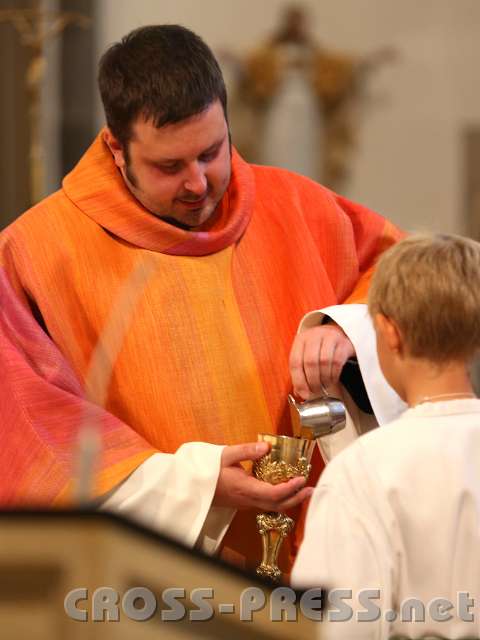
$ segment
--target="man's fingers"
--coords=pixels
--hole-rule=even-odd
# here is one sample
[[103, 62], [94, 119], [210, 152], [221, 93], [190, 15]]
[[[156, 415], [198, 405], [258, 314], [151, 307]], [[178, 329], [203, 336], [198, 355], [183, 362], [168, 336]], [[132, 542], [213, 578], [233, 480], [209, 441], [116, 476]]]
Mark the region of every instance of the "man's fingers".
[[240, 463], [240, 462], [250, 460], [256, 460], [266, 454], [270, 449], [270, 444], [266, 442], [258, 442], [254, 443], [248, 443], [236, 445], [225, 446], [222, 452], [221, 461], [222, 467], [225, 467]]
[[320, 362], [323, 345], [323, 339], [318, 340], [310, 340], [305, 343], [303, 359], [303, 364], [304, 372], [309, 392], [319, 392], [321, 385], [320, 366]]
[[305, 488], [306, 480], [302, 475], [286, 482], [275, 485], [270, 485], [269, 483], [263, 482], [255, 487], [255, 502], [257, 508], [267, 511], [280, 511], [285, 508], [301, 503], [307, 495], [304, 490], [309, 488]]
[[287, 499], [303, 488], [306, 484], [306, 480], [304, 476], [299, 476], [289, 480], [289, 481], [273, 485], [266, 483], [269, 486], [268, 499], [266, 494], [264, 497], [275, 503], [279, 503]]
[[259, 480], [232, 464], [221, 469], [218, 480], [214, 499], [214, 503], [219, 506], [241, 509], [251, 508], [260, 511], [280, 511], [300, 503], [307, 497], [308, 491], [304, 492], [306, 481], [303, 476], [291, 479], [287, 482], [275, 485]]
[[349, 344], [343, 343], [337, 345], [332, 362], [331, 373], [331, 384], [336, 385], [338, 382], [343, 368], [346, 362], [350, 356]]
[[328, 379], [322, 375], [322, 381], [324, 385], [336, 386], [338, 384], [342, 370], [346, 362], [351, 355], [352, 351], [350, 341], [346, 340], [341, 340], [335, 344], [335, 348], [332, 354], [329, 373], [331, 374]]
[[308, 329], [295, 338], [290, 357], [290, 370], [295, 393], [302, 398], [306, 399], [326, 393], [332, 393], [332, 388], [337, 385], [344, 365], [348, 358], [355, 354], [353, 345], [342, 329], [333, 323]]
[[318, 392], [328, 390], [328, 385], [332, 383], [332, 362], [335, 354], [336, 346], [336, 342], [334, 336], [328, 335], [322, 342], [319, 360], [319, 372], [320, 384], [315, 391]]
[[305, 499], [309, 497], [313, 491], [312, 487], [302, 486], [304, 487], [299, 488], [282, 499], [281, 500], [277, 499], [273, 501], [267, 501], [262, 505], [262, 509], [266, 511], [276, 511], [280, 512], [294, 507], [302, 503]]
[[314, 488], [312, 487], [305, 487], [292, 496], [276, 507], [278, 511], [285, 511], [289, 509], [293, 508], [299, 505], [312, 495]]
[[296, 336], [292, 346], [289, 361], [289, 365], [292, 384], [295, 394], [304, 399], [307, 399], [310, 395], [310, 390], [305, 376], [304, 365], [304, 353], [305, 345], [304, 336], [301, 334]]

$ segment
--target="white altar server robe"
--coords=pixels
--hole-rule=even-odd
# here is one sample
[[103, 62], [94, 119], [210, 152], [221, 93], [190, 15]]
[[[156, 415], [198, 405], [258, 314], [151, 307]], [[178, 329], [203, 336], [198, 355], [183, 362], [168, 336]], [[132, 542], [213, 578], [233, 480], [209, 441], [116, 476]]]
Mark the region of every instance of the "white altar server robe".
[[[349, 622], [331, 621], [331, 610], [324, 614], [324, 622], [318, 624], [321, 638], [387, 638], [396, 634], [414, 638], [435, 635], [448, 638], [478, 637], [480, 633], [479, 601], [480, 597], [480, 399], [458, 399], [425, 403], [408, 410], [398, 419], [359, 438], [330, 462], [319, 480], [308, 510], [304, 540], [292, 573], [292, 583], [297, 587], [324, 586], [330, 589], [352, 589], [352, 599], [342, 601], [358, 611], [366, 609], [357, 598], [362, 589], [380, 589], [380, 599], [370, 600], [381, 612], [379, 620], [356, 622], [356, 614]], [[401, 616], [402, 602], [415, 597], [425, 608], [424, 621], [410, 622], [407, 610]], [[397, 614], [396, 620], [389, 622], [390, 610]]]

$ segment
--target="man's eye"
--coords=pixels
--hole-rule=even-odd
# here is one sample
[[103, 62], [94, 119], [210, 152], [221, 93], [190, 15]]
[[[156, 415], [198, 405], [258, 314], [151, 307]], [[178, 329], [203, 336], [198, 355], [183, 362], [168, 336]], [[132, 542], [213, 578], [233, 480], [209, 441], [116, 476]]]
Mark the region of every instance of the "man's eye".
[[203, 162], [209, 162], [216, 158], [219, 152], [219, 149], [214, 149], [216, 150], [201, 155], [199, 159]]
[[179, 165], [175, 164], [176, 165], [165, 165], [157, 166], [157, 170], [158, 169], [162, 172], [168, 174], [174, 174], [178, 172], [180, 168]]

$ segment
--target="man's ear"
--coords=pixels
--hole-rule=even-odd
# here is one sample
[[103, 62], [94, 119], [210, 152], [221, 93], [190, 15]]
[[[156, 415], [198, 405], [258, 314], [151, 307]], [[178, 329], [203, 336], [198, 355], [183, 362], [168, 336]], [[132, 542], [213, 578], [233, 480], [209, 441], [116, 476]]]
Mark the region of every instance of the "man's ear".
[[375, 314], [375, 324], [378, 332], [380, 332], [387, 347], [393, 352], [401, 355], [403, 353], [404, 341], [400, 330], [397, 324], [391, 319], [380, 313]]
[[103, 133], [103, 139], [113, 156], [116, 166], [120, 169], [124, 169], [126, 165], [123, 147], [118, 140], [107, 126]]

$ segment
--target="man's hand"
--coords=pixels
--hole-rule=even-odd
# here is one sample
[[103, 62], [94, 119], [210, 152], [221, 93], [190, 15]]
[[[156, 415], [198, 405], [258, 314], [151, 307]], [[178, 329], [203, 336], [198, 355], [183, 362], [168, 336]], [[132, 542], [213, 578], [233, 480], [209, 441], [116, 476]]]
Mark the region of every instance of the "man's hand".
[[290, 355], [290, 371], [295, 394], [304, 400], [322, 395], [338, 395], [340, 374], [345, 363], [349, 358], [355, 355], [354, 347], [349, 339], [340, 327], [334, 323], [312, 327], [297, 335], [293, 343]]
[[283, 511], [298, 505], [311, 495], [313, 487], [305, 487], [306, 480], [303, 476], [295, 478], [283, 483], [275, 485], [259, 480], [247, 473], [240, 464], [241, 461], [255, 460], [268, 453], [270, 446], [265, 442], [259, 442], [229, 446], [226, 446], [222, 452], [220, 473], [213, 502], [214, 506], [232, 507], [236, 509], [244, 509], [251, 508], [261, 511]]

